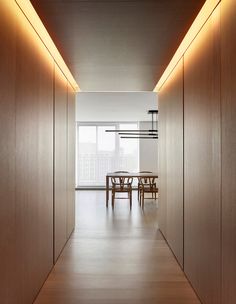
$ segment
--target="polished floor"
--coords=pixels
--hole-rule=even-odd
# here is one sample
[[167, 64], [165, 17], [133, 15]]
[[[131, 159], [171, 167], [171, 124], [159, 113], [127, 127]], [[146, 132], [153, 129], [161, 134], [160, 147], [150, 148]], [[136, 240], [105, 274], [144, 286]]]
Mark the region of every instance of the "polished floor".
[[156, 201], [146, 200], [144, 213], [142, 212], [137, 202], [135, 192], [133, 199], [133, 207], [130, 212], [128, 200], [116, 200], [114, 212], [110, 207], [106, 210], [105, 203], [105, 191], [76, 191], [76, 229], [66, 246], [52, 272], [48, 278], [35, 302], [37, 304], [155, 304], [196, 304], [200, 303], [163, 238], [158, 229], [158, 207]]

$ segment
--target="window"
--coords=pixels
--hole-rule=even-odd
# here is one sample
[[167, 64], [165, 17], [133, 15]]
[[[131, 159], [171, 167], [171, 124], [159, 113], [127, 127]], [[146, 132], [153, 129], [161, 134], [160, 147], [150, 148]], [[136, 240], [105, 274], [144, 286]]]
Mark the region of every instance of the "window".
[[77, 186], [105, 186], [105, 177], [107, 172], [112, 172], [120, 170], [133, 171], [139, 171], [139, 144], [138, 139], [120, 139], [117, 133], [109, 132], [105, 132], [105, 130], [134, 129], [138, 129], [138, 123], [118, 123], [94, 124], [90, 123], [86, 124], [77, 123], [77, 130], [76, 173], [76, 182]]
[[104, 132], [107, 130], [115, 130], [115, 126], [99, 126], [97, 127], [98, 137], [98, 151], [103, 152], [107, 151], [108, 152], [115, 152], [115, 135], [114, 133]]

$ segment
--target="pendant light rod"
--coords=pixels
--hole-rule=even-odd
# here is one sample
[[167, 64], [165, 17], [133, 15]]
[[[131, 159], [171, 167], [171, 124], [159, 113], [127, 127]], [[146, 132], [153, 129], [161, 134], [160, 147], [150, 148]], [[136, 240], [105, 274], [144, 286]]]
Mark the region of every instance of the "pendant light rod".
[[154, 129], [154, 116], [153, 112], [151, 113], [152, 117], [152, 129]]
[[152, 116], [152, 123], [151, 121], [152, 125], [152, 129], [154, 129], [154, 115], [156, 115], [156, 120], [155, 118], [156, 127], [155, 125], [156, 129], [158, 129], [158, 125], [157, 120], [158, 110], [149, 110], [148, 113], [149, 114], [153, 115]]

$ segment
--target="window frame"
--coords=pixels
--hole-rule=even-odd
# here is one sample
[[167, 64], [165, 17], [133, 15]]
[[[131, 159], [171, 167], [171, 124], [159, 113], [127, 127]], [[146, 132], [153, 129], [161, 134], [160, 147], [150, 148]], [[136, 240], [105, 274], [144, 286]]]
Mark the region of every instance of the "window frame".
[[[117, 122], [109, 121], [96, 121], [90, 122], [76, 121], [76, 161], [75, 159], [76, 167], [76, 188], [82, 188], [80, 187], [91, 188], [98, 188], [102, 187], [97, 185], [91, 186], [85, 186], [79, 185], [78, 170], [78, 166], [79, 146], [79, 127], [82, 126], [95, 126], [96, 128], [96, 153], [98, 153], [98, 127], [107, 126], [115, 126], [115, 130], [119, 130], [120, 124], [136, 124], [137, 126], [137, 131], [139, 128], [139, 122], [137, 121], [121, 121]], [[120, 145], [120, 140], [119, 136], [115, 136], [115, 153], [117, 157], [119, 157]], [[139, 159], [139, 139], [138, 141], [138, 161]], [[139, 169], [139, 160], [138, 162], [138, 171]]]

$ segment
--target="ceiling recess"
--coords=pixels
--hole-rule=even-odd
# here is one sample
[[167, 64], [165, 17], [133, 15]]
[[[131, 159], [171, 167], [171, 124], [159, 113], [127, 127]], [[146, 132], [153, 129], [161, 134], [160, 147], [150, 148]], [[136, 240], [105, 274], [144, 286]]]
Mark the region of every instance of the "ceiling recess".
[[173, 1], [159, 0], [80, 0], [30, 0], [43, 22], [82, 91], [86, 92], [97, 91], [152, 91], [175, 52], [193, 21], [206, 0], [177, 0]]

